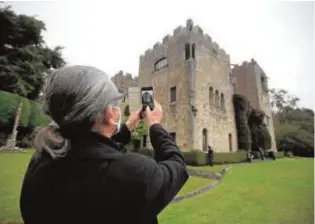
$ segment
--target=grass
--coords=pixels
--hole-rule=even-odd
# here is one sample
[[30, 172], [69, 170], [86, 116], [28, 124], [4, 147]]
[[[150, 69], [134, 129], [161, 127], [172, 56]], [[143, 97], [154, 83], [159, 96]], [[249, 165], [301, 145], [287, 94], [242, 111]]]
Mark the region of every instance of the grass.
[[0, 153], [0, 214], [0, 221], [9, 220], [20, 220], [19, 201], [19, 197], [24, 174], [33, 151], [28, 151], [25, 153]]
[[[242, 224], [277, 224], [281, 223], [292, 224], [298, 223], [309, 224], [314, 223], [314, 217], [313, 213], [314, 205], [314, 180], [313, 159], [283, 159], [275, 161], [270, 161], [263, 163], [233, 166], [232, 170], [226, 175], [220, 185], [204, 194], [199, 195], [194, 198], [186, 200], [180, 203], [168, 206], [159, 216], [160, 223], [169, 224], [177, 223], [186, 224], [225, 224], [229, 223]], [[213, 168], [204, 168], [205, 170]]]
[[211, 180], [206, 179], [197, 177], [190, 177], [189, 179], [181, 190], [178, 194], [178, 196], [181, 196], [192, 192], [209, 184], [211, 184]]
[[[254, 164], [242, 165], [233, 166], [232, 170], [227, 174], [219, 185], [206, 193], [197, 196], [169, 206], [159, 215], [159, 222], [165, 224], [185, 223], [194, 224], [224, 224], [228, 223], [243, 224], [275, 224], [284, 223], [289, 224], [298, 223], [309, 224], [314, 222], [313, 210], [314, 208], [314, 198], [313, 159], [280, 159], [282, 160], [271, 161]], [[21, 185], [24, 173], [32, 152], [23, 154], [0, 154], [0, 221], [13, 220], [20, 220], [19, 205], [19, 197]], [[195, 177], [191, 177], [178, 195], [183, 195], [206, 185], [211, 181]], [[206, 167], [196, 168], [206, 171], [218, 171], [227, 165], [222, 166]], [[190, 169], [197, 169], [194, 167], [187, 167]]]
[[202, 166], [198, 167], [194, 166], [187, 166], [187, 169], [198, 170], [203, 171], [216, 172], [220, 172], [222, 168], [225, 168], [229, 166], [228, 164], [223, 164], [225, 165], [215, 165], [211, 167], [212, 166]]

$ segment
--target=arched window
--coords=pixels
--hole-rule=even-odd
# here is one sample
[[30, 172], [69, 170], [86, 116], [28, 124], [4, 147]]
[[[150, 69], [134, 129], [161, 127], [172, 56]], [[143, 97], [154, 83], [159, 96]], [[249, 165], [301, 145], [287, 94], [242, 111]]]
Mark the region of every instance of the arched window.
[[185, 60], [188, 60], [190, 57], [190, 44], [188, 43], [186, 43], [185, 48]]
[[220, 106], [220, 98], [218, 90], [216, 90], [215, 93], [215, 107], [219, 108]]
[[209, 90], [209, 103], [210, 105], [214, 105], [214, 91], [212, 87], [210, 87]]
[[192, 58], [195, 59], [195, 55], [196, 45], [194, 44], [192, 44]]
[[224, 112], [226, 108], [225, 107], [225, 100], [224, 95], [225, 94], [221, 93], [220, 100], [220, 107]]
[[168, 58], [164, 57], [162, 58], [157, 61], [156, 62], [154, 66], [155, 71], [157, 71], [167, 66], [168, 66], [167, 59]]

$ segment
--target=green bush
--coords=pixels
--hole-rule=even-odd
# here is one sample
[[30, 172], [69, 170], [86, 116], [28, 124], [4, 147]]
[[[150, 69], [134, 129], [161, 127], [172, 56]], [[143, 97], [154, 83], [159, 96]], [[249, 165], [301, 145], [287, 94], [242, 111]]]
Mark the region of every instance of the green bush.
[[23, 105], [21, 113], [19, 122], [19, 126], [23, 127], [27, 127], [34, 128], [40, 126], [46, 125], [50, 122], [50, 118], [43, 112], [41, 104], [37, 103], [38, 102], [31, 101], [26, 98], [18, 96], [18, 95], [2, 91], [0, 91], [0, 124], [4, 125], [8, 125], [14, 121], [17, 111], [19, 105], [22, 100]]
[[14, 120], [15, 115], [20, 101], [20, 97], [17, 95], [10, 93], [2, 91], [0, 91], [0, 124], [6, 125]]
[[222, 164], [237, 163], [246, 162], [247, 160], [247, 151], [243, 150], [240, 150], [236, 152], [220, 153], [214, 153], [214, 164]]
[[198, 166], [206, 165], [208, 161], [207, 160], [207, 154], [200, 150], [193, 149], [188, 151], [183, 151], [182, 153], [184, 157], [185, 162], [187, 165]]

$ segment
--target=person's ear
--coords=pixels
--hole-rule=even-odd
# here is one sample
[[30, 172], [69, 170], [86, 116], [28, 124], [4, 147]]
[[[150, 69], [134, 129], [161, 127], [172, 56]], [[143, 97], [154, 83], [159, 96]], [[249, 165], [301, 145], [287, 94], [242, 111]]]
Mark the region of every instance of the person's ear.
[[104, 120], [106, 124], [114, 124], [115, 122], [114, 116], [114, 112], [112, 107], [108, 107], [108, 108], [104, 114]]

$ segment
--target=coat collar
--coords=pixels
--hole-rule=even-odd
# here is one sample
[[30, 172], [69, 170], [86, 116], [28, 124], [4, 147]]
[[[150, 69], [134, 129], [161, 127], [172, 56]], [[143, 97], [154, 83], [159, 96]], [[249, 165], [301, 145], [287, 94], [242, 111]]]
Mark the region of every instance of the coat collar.
[[103, 158], [109, 159], [116, 158], [117, 156], [122, 154], [119, 150], [119, 145], [111, 139], [107, 137], [101, 135], [95, 132], [90, 131], [84, 136], [79, 137], [76, 139], [72, 140], [71, 145], [71, 150], [69, 150], [69, 157], [72, 153], [72, 155], [79, 155], [83, 157], [90, 157], [102, 159]]

